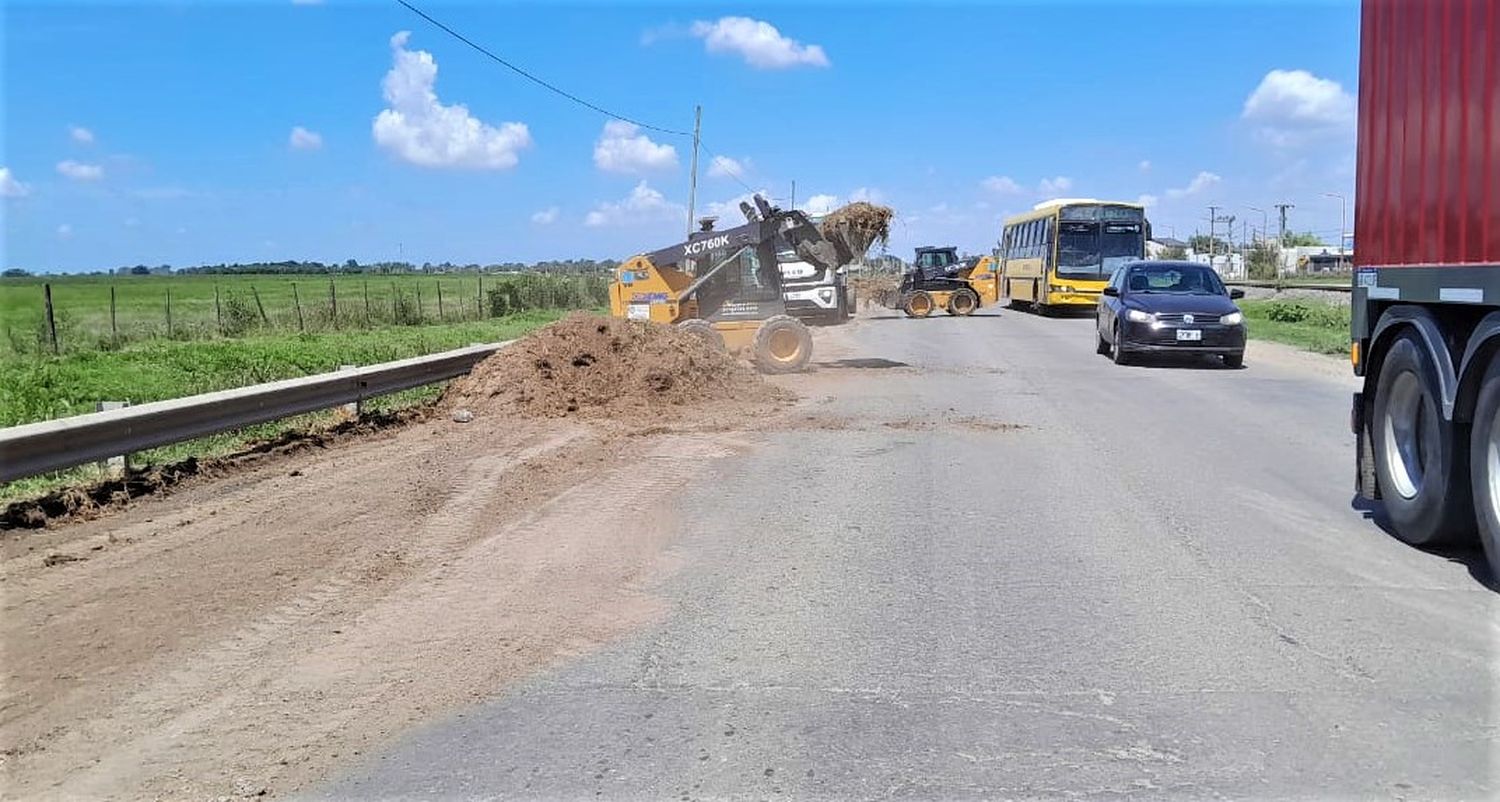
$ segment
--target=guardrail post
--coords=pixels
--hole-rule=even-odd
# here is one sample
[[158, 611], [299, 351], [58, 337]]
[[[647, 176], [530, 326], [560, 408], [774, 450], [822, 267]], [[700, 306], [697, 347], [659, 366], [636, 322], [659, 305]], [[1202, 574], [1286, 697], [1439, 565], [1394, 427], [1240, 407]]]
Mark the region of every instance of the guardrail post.
[[[356, 419], [362, 414], [362, 395], [359, 399], [345, 404], [340, 407], [341, 413], [351, 419]], [[358, 367], [352, 364], [342, 364], [338, 367], [340, 371], [352, 371]]]
[[[110, 477], [120, 476], [128, 472], [129, 454], [123, 454], [109, 457], [98, 463], [100, 470]], [[129, 406], [129, 401], [101, 401], [96, 403], [96, 412], [102, 412], [121, 409]]]

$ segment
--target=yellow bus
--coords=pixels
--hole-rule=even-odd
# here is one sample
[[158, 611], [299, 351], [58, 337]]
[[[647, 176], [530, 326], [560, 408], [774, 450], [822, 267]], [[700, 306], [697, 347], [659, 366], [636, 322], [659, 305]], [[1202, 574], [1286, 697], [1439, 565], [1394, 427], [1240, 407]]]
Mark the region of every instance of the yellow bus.
[[1054, 199], [1037, 204], [1032, 211], [1005, 220], [998, 253], [1001, 297], [1013, 307], [1031, 307], [1044, 314], [1054, 310], [1093, 307], [1112, 272], [1123, 263], [1145, 258], [1145, 246], [1150, 234], [1143, 207], [1139, 204], [1088, 199]]

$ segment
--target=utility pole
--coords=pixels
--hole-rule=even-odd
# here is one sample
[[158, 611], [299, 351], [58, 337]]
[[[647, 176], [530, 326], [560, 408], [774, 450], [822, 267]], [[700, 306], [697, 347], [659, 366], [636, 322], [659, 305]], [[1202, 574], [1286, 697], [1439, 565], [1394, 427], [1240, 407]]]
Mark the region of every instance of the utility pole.
[[1344, 195], [1336, 193], [1325, 192], [1322, 193], [1325, 197], [1336, 198], [1341, 201], [1341, 223], [1339, 245], [1339, 253], [1342, 261], [1345, 249], [1347, 222], [1347, 202]]
[[1263, 243], [1268, 234], [1268, 219], [1267, 212], [1263, 209], [1255, 207], [1246, 207], [1249, 211], [1257, 212], [1262, 215], [1262, 226], [1260, 230], [1261, 236], [1261, 240]]
[[1274, 205], [1279, 214], [1279, 244], [1284, 247], [1286, 243], [1287, 215], [1288, 210], [1295, 208], [1295, 204], [1285, 203], [1279, 203]]
[[691, 163], [690, 191], [687, 215], [687, 230], [689, 239], [695, 229], [695, 206], [701, 123], [701, 104], [695, 107], [695, 119], [693, 133], [693, 149]]
[[1209, 234], [1209, 264], [1211, 268], [1213, 264], [1213, 259], [1216, 254], [1215, 225], [1218, 218], [1217, 211], [1220, 207], [1212, 205], [1208, 206], [1210, 227]]
[[795, 199], [796, 197], [796, 182], [794, 178], [791, 182], [791, 190], [790, 203], [789, 205], [792, 210], [796, 209]]

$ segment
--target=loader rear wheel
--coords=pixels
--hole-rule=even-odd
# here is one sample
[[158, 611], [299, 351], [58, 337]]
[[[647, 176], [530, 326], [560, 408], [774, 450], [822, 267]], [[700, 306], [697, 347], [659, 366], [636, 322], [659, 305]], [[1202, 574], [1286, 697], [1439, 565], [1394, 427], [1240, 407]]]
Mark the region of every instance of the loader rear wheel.
[[812, 338], [809, 329], [797, 319], [784, 315], [777, 315], [766, 320], [756, 332], [753, 345], [754, 358], [758, 368], [764, 373], [777, 374], [797, 372], [803, 370], [810, 359], [812, 351]]
[[947, 310], [951, 314], [957, 316], [970, 316], [979, 308], [979, 297], [971, 288], [960, 288], [951, 294]]
[[679, 330], [700, 337], [713, 348], [721, 351], [726, 350], [725, 342], [721, 333], [713, 327], [709, 321], [696, 318], [679, 322], [676, 326]]
[[902, 299], [902, 309], [907, 316], [915, 318], [925, 318], [931, 314], [936, 305], [932, 297], [928, 292], [919, 290], [911, 293]]

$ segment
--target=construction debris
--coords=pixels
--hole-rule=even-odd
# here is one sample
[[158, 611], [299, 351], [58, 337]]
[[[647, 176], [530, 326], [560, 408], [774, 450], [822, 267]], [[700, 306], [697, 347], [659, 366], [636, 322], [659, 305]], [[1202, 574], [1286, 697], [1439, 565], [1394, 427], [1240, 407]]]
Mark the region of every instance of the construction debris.
[[891, 208], [862, 201], [857, 201], [834, 210], [823, 217], [820, 223], [821, 232], [825, 238], [843, 240], [853, 254], [863, 255], [877, 242], [883, 246], [888, 242], [891, 222], [895, 215]]
[[444, 394], [444, 404], [453, 410], [470, 410], [475, 416], [506, 415], [537, 417], [657, 415], [666, 408], [719, 400], [772, 400], [780, 394], [741, 362], [694, 333], [663, 325], [606, 317], [580, 312], [536, 331], [478, 364], [468, 375], [453, 382]]

